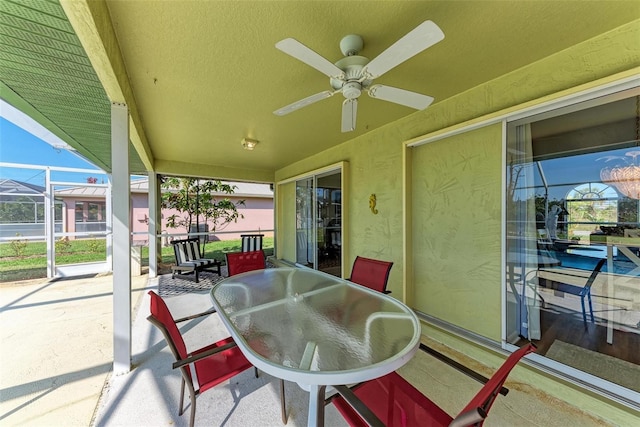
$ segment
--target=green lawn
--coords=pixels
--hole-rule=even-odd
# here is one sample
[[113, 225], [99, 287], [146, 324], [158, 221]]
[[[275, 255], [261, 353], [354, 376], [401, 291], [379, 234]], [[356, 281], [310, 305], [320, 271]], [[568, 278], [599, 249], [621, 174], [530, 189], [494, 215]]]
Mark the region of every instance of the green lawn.
[[[46, 242], [25, 242], [23, 246], [9, 243], [0, 243], [0, 282], [6, 282], [46, 277]], [[87, 239], [85, 240], [74, 240], [66, 242], [56, 242], [56, 264], [61, 265], [100, 261], [106, 259], [106, 250], [105, 241], [100, 239]], [[241, 239], [212, 242], [208, 242], [205, 247], [205, 257], [219, 260], [224, 262], [225, 258], [224, 253], [237, 251], [241, 250]], [[174, 264], [174, 255], [172, 246], [162, 247], [162, 264]], [[273, 255], [273, 238], [266, 237], [263, 241], [263, 247], [267, 255]], [[144, 266], [148, 266], [148, 247], [144, 246], [142, 250], [142, 262]]]

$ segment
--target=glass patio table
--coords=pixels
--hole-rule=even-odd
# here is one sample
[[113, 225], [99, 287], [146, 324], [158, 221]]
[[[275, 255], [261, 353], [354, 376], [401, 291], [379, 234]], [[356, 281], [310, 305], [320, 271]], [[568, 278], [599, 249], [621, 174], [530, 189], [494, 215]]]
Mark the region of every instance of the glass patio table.
[[241, 350], [250, 362], [259, 369], [275, 377], [298, 383], [303, 389], [309, 392], [308, 426], [322, 426], [324, 422], [324, 402], [326, 386], [348, 385], [377, 378], [398, 369], [411, 359], [418, 347], [421, 330], [417, 315], [404, 304], [386, 295], [336, 277], [318, 271], [305, 268], [273, 268], [239, 274], [223, 280], [212, 288], [211, 297], [220, 317]]

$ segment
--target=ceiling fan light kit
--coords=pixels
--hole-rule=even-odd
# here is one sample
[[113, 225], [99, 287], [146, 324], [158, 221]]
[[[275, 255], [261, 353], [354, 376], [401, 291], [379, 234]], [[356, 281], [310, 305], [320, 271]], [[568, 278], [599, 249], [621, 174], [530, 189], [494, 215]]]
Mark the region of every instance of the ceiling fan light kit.
[[444, 34], [436, 24], [427, 20], [403, 37], [372, 60], [358, 55], [364, 45], [362, 37], [358, 35], [347, 35], [340, 41], [340, 49], [345, 56], [334, 64], [293, 38], [288, 38], [276, 43], [276, 48], [305, 63], [329, 77], [332, 91], [328, 90], [315, 94], [276, 110], [274, 114], [282, 116], [339, 93], [344, 96], [342, 111], [342, 132], [355, 131], [358, 99], [362, 92], [366, 92], [370, 97], [406, 106], [419, 110], [425, 109], [433, 102], [434, 98], [426, 95], [380, 84], [372, 85], [374, 80], [393, 68], [433, 45], [444, 39]]

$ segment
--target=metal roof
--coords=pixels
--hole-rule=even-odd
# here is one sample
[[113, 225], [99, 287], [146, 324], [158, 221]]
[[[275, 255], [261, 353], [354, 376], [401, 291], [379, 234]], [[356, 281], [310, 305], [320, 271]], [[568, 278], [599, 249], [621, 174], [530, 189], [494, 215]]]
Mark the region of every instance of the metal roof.
[[[273, 198], [273, 192], [268, 184], [250, 183], [238, 182], [227, 182], [237, 187], [232, 195], [224, 193], [214, 193], [214, 195], [239, 197], [240, 198], [246, 197], [261, 198]], [[103, 186], [79, 186], [56, 190], [56, 196], [63, 197], [99, 197], [104, 198], [106, 194], [106, 188]], [[148, 179], [144, 178], [131, 181], [131, 193], [148, 193]]]
[[[2, 98], [32, 117], [60, 138], [71, 145], [79, 152], [98, 167], [111, 172], [110, 109], [111, 104], [81, 44], [58, 1], [48, 0], [1, 0], [0, 5], [0, 68], [1, 72], [0, 91]], [[132, 173], [144, 174], [146, 170], [135, 150], [130, 144], [130, 162]]]

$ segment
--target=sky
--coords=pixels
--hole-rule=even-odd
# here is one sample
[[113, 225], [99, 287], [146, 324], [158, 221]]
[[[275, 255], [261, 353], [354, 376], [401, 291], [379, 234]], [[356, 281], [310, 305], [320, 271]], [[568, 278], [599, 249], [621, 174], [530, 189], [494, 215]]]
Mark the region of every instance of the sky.
[[[67, 146], [64, 142], [43, 127], [8, 104], [0, 100], [0, 162], [97, 170], [96, 166], [70, 151], [63, 148], [55, 148]], [[45, 170], [19, 168], [0, 167], [0, 179], [12, 179], [37, 185], [44, 185], [45, 179]], [[93, 173], [84, 172], [78, 173], [72, 173], [57, 171], [52, 171], [51, 176], [52, 181], [77, 182], [86, 182], [88, 177], [98, 177], [98, 183], [106, 180], [106, 175], [97, 172]]]

